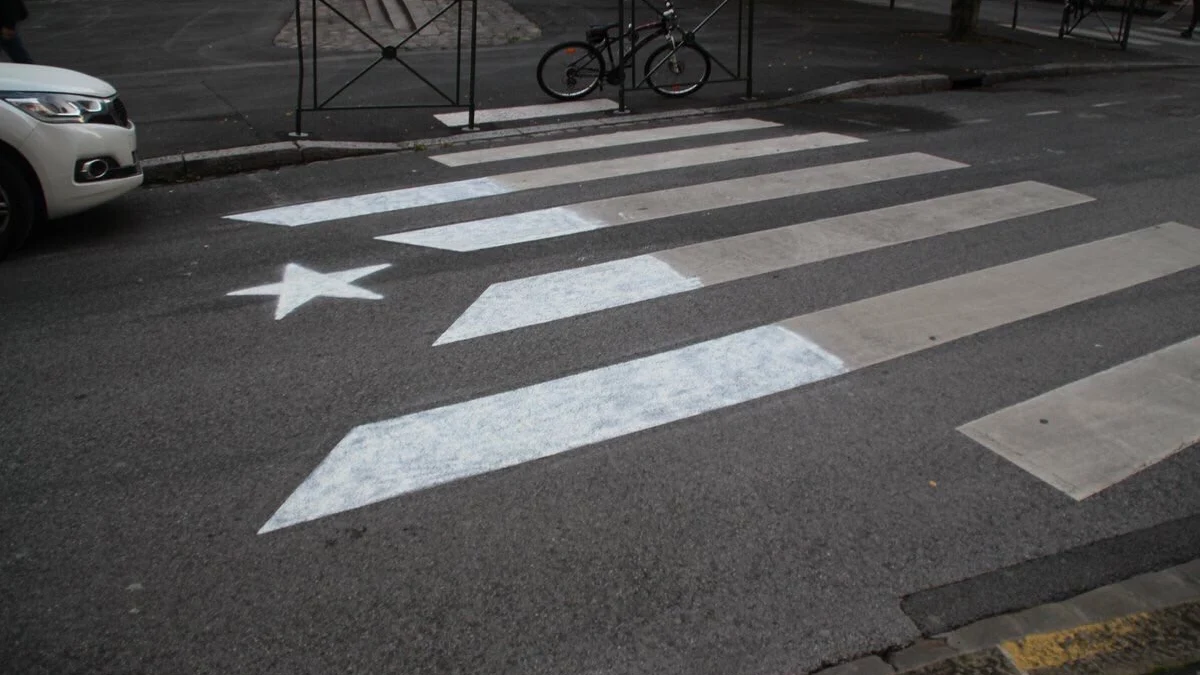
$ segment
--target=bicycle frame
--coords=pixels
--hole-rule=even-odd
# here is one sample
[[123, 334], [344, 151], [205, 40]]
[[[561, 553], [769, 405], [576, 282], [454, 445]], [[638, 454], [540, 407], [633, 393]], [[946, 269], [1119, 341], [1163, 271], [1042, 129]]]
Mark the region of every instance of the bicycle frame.
[[[605, 30], [603, 43], [595, 45], [597, 51], [604, 60], [607, 77], [610, 83], [622, 77], [625, 68], [633, 65], [635, 54], [657, 38], [665, 37], [675, 49], [686, 40], [674, 19], [673, 10], [668, 2], [668, 10], [672, 14], [662, 13], [657, 20], [628, 28], [622, 31], [615, 37], [609, 34], [610, 28]], [[618, 42], [629, 39], [632, 44], [621, 59], [619, 49], [613, 49]], [[651, 30], [649, 35], [639, 38], [639, 34]], [[674, 35], [680, 32], [680, 39], [676, 40]], [[619, 24], [616, 28], [621, 29]]]

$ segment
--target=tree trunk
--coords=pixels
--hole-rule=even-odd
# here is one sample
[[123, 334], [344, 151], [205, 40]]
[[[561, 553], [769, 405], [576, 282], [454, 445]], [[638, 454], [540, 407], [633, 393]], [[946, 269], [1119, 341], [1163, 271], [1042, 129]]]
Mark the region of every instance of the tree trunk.
[[951, 0], [952, 4], [949, 36], [951, 40], [961, 40], [971, 35], [975, 32], [978, 22], [981, 0]]

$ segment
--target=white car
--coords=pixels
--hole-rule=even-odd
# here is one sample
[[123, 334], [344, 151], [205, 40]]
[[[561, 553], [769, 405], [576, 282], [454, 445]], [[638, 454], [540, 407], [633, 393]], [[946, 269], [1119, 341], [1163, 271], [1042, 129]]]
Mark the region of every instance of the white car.
[[37, 222], [77, 213], [116, 198], [141, 185], [143, 178], [137, 151], [136, 131], [115, 89], [106, 82], [75, 71], [45, 66], [0, 63], [0, 258], [20, 246]]

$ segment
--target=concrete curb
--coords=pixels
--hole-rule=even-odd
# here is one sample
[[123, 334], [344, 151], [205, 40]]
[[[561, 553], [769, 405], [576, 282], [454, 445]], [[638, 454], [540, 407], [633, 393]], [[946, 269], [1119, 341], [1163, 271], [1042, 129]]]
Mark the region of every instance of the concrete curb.
[[1142, 575], [1059, 602], [985, 619], [958, 629], [921, 640], [905, 648], [870, 656], [819, 671], [817, 675], [947, 675], [974, 673], [1001, 675], [1064, 675], [1083, 672], [1126, 673], [1133, 675], [1200, 662], [1200, 559], [1162, 571]]
[[151, 158], [143, 163], [145, 182], [151, 184], [187, 181], [265, 169], [274, 169], [313, 162], [406, 151], [420, 151], [431, 147], [448, 148], [477, 142], [603, 127], [610, 127], [711, 115], [737, 113], [795, 105], [849, 99], [921, 94], [958, 88], [993, 85], [1017, 80], [1194, 67], [1200, 64], [1161, 61], [1136, 63], [1056, 63], [989, 70], [958, 78], [937, 74], [908, 75], [851, 81], [798, 94], [762, 101], [597, 119], [587, 119], [553, 124], [510, 128], [394, 143], [318, 141], [287, 141]]

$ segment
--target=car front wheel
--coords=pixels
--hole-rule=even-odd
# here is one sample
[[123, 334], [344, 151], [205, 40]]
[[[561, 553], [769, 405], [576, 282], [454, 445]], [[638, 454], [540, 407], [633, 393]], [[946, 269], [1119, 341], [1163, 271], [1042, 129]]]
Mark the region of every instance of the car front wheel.
[[20, 169], [7, 159], [0, 158], [0, 260], [22, 245], [30, 232], [35, 218], [35, 202], [30, 184]]

